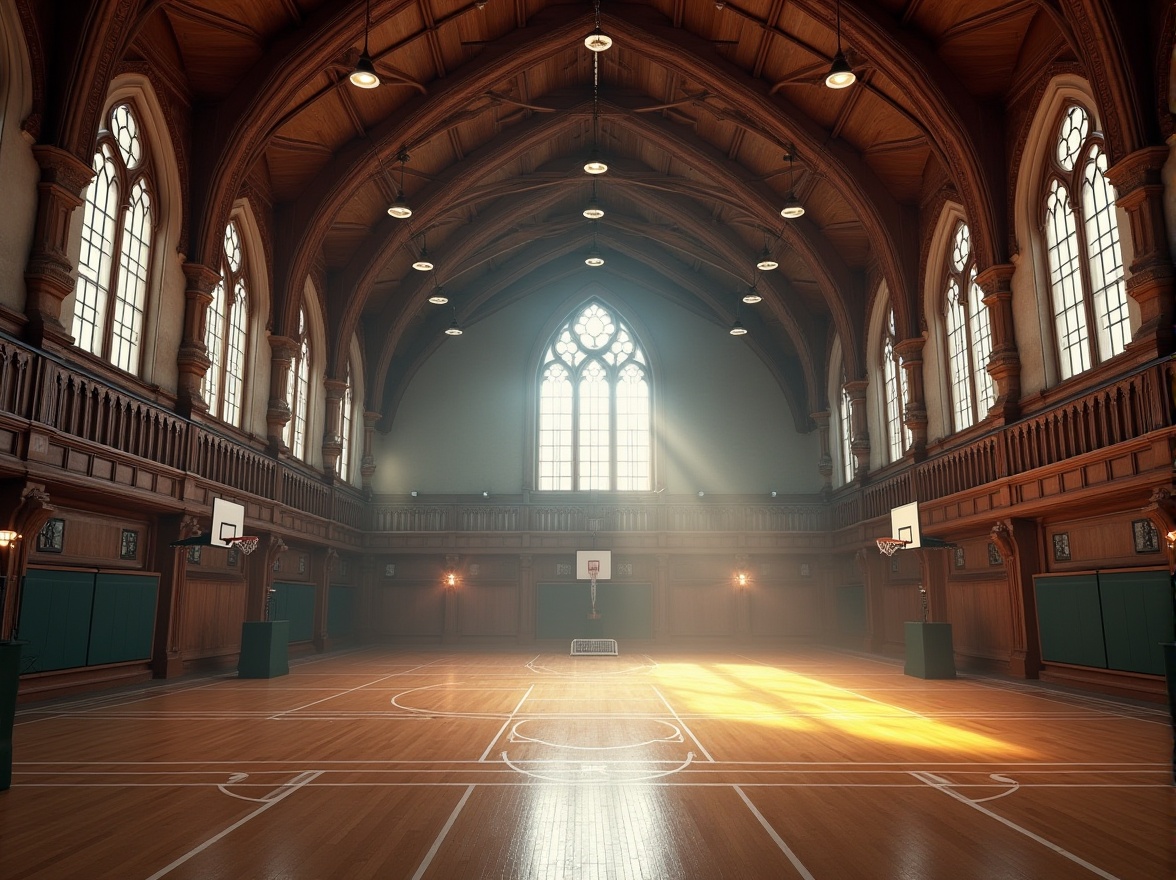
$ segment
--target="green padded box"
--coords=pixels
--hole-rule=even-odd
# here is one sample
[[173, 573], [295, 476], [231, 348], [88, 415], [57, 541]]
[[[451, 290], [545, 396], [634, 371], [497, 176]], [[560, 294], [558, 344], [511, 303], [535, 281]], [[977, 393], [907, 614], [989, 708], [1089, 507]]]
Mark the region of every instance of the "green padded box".
[[285, 620], [273, 621], [247, 621], [242, 624], [242, 636], [238, 667], [238, 675], [242, 678], [271, 678], [288, 674], [289, 670], [288, 662], [289, 622]]
[[904, 625], [904, 631], [906, 648], [904, 674], [925, 679], [950, 679], [956, 677], [952, 636], [952, 627], [950, 623], [907, 621]]

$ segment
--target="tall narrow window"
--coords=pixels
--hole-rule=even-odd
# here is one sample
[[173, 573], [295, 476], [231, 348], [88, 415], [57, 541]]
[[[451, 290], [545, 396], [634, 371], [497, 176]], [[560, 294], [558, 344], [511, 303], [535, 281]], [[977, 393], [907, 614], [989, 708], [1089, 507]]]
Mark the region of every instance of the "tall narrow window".
[[1062, 114], [1046, 180], [1043, 201], [1043, 220], [1060, 376], [1065, 380], [1123, 351], [1131, 336], [1114, 191], [1105, 176], [1107, 164], [1101, 133], [1093, 131], [1090, 118], [1085, 108], [1072, 103]]
[[291, 419], [287, 426], [287, 435], [286, 440], [293, 456], [300, 459], [306, 459], [307, 447], [306, 442], [309, 402], [309, 364], [310, 358], [309, 337], [304, 308], [299, 308], [298, 333], [296, 339], [298, 346], [290, 367], [287, 390], [287, 399], [291, 408]]
[[888, 438], [888, 447], [891, 463], [901, 459], [910, 443], [910, 433], [903, 423], [903, 412], [904, 402], [907, 398], [907, 381], [894, 348], [897, 341], [894, 314], [891, 308], [887, 314], [887, 326], [882, 348], [883, 355], [881, 367], [883, 378], [884, 397], [883, 402], [884, 419]]
[[650, 386], [647, 359], [628, 328], [602, 303], [594, 300], [581, 309], [558, 330], [541, 364], [539, 392], [537, 487], [541, 490], [594, 490], [649, 491], [652, 487], [652, 435]]
[[852, 452], [852, 441], [851, 404], [849, 395], [845, 388], [846, 381], [843, 369], [841, 375], [839, 403], [839, 428], [841, 457], [844, 483], [851, 483], [855, 476], [855, 464]]
[[248, 291], [244, 270], [245, 264], [239, 228], [234, 220], [226, 228], [224, 242], [224, 258], [221, 279], [214, 291], [208, 314], [207, 345], [211, 365], [205, 376], [202, 393], [212, 415], [228, 423], [239, 426], [241, 421], [247, 339]]
[[961, 221], [956, 227], [948, 262], [944, 312], [954, 428], [961, 431], [984, 418], [995, 399], [994, 389], [986, 367], [991, 354], [991, 328], [986, 308], [982, 301], [982, 293], [976, 281], [976, 267], [971, 248], [969, 227]]
[[128, 372], [139, 372], [154, 228], [151, 165], [135, 114], [128, 102], [113, 106], [100, 131], [93, 165], [95, 176], [86, 192], [74, 309], [74, 334], [77, 345]]
[[354, 399], [351, 367], [349, 363], [346, 375], [346, 384], [341, 403], [340, 427], [341, 449], [339, 461], [339, 475], [343, 481], [350, 482], [351, 474], [351, 449], [353, 430], [353, 413]]

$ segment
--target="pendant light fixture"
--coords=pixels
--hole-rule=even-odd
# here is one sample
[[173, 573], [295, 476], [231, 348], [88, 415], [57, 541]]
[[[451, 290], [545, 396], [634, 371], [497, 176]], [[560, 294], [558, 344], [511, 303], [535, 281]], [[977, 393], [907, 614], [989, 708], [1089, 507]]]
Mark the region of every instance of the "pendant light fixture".
[[428, 297], [428, 302], [435, 305], [442, 305], [447, 304], [449, 300], [442, 287], [435, 282], [433, 294]]
[[592, 195], [588, 204], [584, 209], [582, 213], [585, 218], [595, 221], [603, 218], [605, 212], [597, 200], [596, 193], [596, 183], [594, 179], [592, 186]]
[[427, 249], [427, 241], [424, 235], [422, 235], [422, 248], [417, 260], [412, 263], [412, 268], [418, 271], [426, 272], [431, 271], [435, 268], [434, 263], [429, 259]]
[[368, 38], [370, 29], [370, 0], [366, 1], [365, 12], [364, 47], [349, 77], [350, 82], [358, 88], [367, 89], [374, 89], [380, 85], [380, 79], [375, 70], [374, 64], [369, 52]]
[[779, 268], [779, 263], [773, 257], [766, 235], [765, 236], [765, 242], [763, 250], [757, 263], [756, 268], [761, 271], [770, 271]]
[[454, 306], [452, 320], [450, 324], [444, 331], [445, 335], [452, 336], [459, 336], [463, 334], [463, 331], [458, 323], [456, 313], [456, 309]]
[[600, 26], [600, 7], [599, 0], [596, 0], [595, 7], [595, 27], [593, 31], [584, 41], [586, 47], [590, 50], [595, 53], [606, 51], [612, 46], [613, 42], [612, 38], [603, 33]]
[[789, 167], [789, 192], [780, 213], [782, 217], [789, 219], [795, 219], [805, 215], [805, 208], [795, 194], [794, 187], [794, 147], [790, 146], [788, 155]]
[[412, 209], [405, 199], [404, 190], [405, 164], [409, 159], [408, 152], [402, 148], [397, 157], [400, 163], [400, 184], [396, 198], [388, 208], [387, 213], [391, 216], [398, 219], [406, 219], [412, 216]]
[[733, 336], [740, 336], [745, 335], [749, 332], [742, 324], [737, 316], [729, 330], [729, 334]]
[[589, 159], [584, 166], [585, 173], [595, 175], [607, 173], [608, 166], [601, 158], [598, 147], [599, 139], [599, 52], [593, 52], [593, 109], [592, 114], [593, 136], [593, 144]]
[[837, 90], [846, 88], [856, 82], [856, 76], [848, 63], [841, 46], [840, 21], [840, 0], [836, 1], [836, 23], [837, 51], [834, 57], [829, 71], [825, 79], [825, 83], [828, 88]]
[[742, 302], [746, 304], [755, 304], [762, 301], [762, 297], [753, 283], [742, 297]]
[[601, 255], [597, 247], [595, 222], [594, 220], [593, 231], [593, 244], [584, 261], [587, 266], [595, 268], [604, 265], [605, 261]]

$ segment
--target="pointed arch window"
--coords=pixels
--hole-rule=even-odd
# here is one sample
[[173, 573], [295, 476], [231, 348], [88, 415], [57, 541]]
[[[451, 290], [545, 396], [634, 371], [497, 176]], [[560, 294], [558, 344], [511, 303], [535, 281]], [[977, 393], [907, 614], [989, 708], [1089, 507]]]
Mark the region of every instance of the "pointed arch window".
[[223, 263], [221, 278], [213, 292], [213, 300], [209, 307], [207, 330], [207, 352], [211, 364], [205, 376], [202, 394], [213, 416], [236, 426], [241, 426], [245, 365], [248, 337], [248, 286], [245, 274], [245, 261], [240, 232], [236, 221], [230, 221], [225, 230]]
[[839, 416], [839, 434], [843, 482], [847, 484], [853, 481], [855, 474], [855, 465], [852, 453], [852, 439], [851, 406], [849, 394], [845, 387], [846, 383], [845, 373], [843, 368], [840, 375]]
[[309, 404], [309, 372], [310, 356], [309, 335], [304, 308], [299, 308], [298, 333], [296, 339], [297, 349], [290, 365], [287, 390], [287, 399], [291, 408], [291, 418], [287, 426], [286, 441], [294, 457], [305, 460], [307, 453], [307, 446], [306, 442]]
[[155, 219], [151, 160], [144, 144], [140, 125], [130, 103], [119, 103], [111, 109], [98, 136], [98, 146], [93, 163], [95, 176], [86, 191], [74, 308], [73, 333], [78, 346], [128, 372], [138, 373], [141, 365], [141, 346], [150, 272]]
[[1107, 161], [1101, 133], [1093, 131], [1090, 116], [1082, 106], [1073, 103], [1064, 110], [1058, 128], [1043, 195], [1044, 225], [1055, 338], [1060, 376], [1064, 381], [1122, 352], [1130, 339], [1130, 325], [1114, 190], [1106, 178]]
[[354, 398], [351, 365], [348, 364], [345, 380], [346, 384], [344, 390], [341, 403], [340, 432], [341, 444], [341, 451], [339, 461], [339, 473], [342, 480], [350, 483], [351, 473], [351, 447], [353, 435], [353, 416]]
[[944, 308], [953, 422], [955, 430], [962, 430], [983, 419], [995, 401], [995, 391], [986, 367], [991, 355], [991, 327], [987, 310], [982, 301], [982, 292], [976, 280], [977, 270], [971, 247], [969, 226], [961, 221], [956, 227], [948, 260]]
[[647, 358], [630, 330], [601, 301], [593, 300], [576, 312], [555, 334], [540, 365], [539, 388], [537, 488], [552, 491], [591, 490], [649, 491], [652, 487], [651, 391]]
[[899, 361], [899, 357], [895, 350], [897, 339], [893, 309], [888, 309], [886, 329], [882, 347], [882, 359], [881, 368], [883, 379], [883, 413], [887, 436], [890, 461], [895, 462], [902, 458], [910, 444], [911, 438], [910, 432], [903, 423], [903, 405], [908, 396], [906, 378]]

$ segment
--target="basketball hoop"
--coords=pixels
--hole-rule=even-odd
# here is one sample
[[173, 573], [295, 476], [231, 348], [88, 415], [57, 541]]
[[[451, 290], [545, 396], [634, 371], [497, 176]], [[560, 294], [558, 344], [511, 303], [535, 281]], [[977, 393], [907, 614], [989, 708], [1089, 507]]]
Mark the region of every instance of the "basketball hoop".
[[600, 560], [596, 559], [591, 559], [587, 561], [587, 567], [590, 577], [591, 612], [588, 619], [595, 620], [601, 619], [596, 609], [597, 583], [597, 579], [600, 569]]
[[876, 539], [876, 542], [879, 552], [889, 557], [893, 556], [896, 551], [906, 546], [909, 542], [908, 541], [887, 537]]
[[256, 536], [243, 535], [224, 539], [230, 544], [230, 547], [234, 547], [238, 549], [245, 555], [251, 554], [257, 547], [260, 539]]

